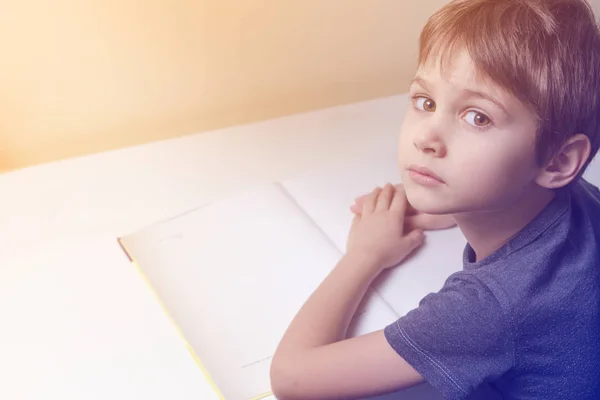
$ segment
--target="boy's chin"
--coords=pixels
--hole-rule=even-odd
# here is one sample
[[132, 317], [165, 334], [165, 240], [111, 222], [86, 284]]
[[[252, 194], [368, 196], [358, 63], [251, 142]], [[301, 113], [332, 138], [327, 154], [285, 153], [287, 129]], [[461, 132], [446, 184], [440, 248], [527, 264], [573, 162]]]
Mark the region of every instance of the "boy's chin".
[[436, 215], [446, 215], [456, 213], [457, 211], [456, 207], [453, 207], [449, 204], [445, 204], [441, 199], [437, 198], [432, 198], [429, 196], [411, 195], [409, 191], [407, 191], [407, 199], [410, 204], [413, 208], [419, 212], [427, 214]]
[[413, 206], [415, 209], [421, 213], [432, 215], [447, 215], [454, 214], [457, 212], [450, 208], [434, 207], [421, 207]]

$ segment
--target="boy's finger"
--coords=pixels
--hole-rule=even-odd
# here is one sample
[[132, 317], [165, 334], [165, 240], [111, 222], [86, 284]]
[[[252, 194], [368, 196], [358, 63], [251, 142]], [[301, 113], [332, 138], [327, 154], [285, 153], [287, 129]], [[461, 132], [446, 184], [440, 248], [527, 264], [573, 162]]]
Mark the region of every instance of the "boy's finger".
[[[409, 216], [410, 215], [415, 215], [419, 213], [410, 203], [407, 203], [406, 209], [405, 211], [405, 215]], [[403, 190], [404, 188], [403, 184], [395, 184], [394, 187], [397, 190]]]
[[366, 193], [355, 198], [355, 203], [358, 208], [362, 210], [364, 203], [365, 199], [369, 196], [369, 193]]
[[360, 220], [360, 215], [355, 215], [352, 220], [351, 224], [351, 228], [355, 226]]
[[404, 216], [406, 211], [408, 201], [407, 200], [404, 189], [403, 187], [397, 187], [394, 194], [392, 202], [390, 206], [390, 210], [400, 213], [400, 215]]
[[423, 231], [419, 230], [413, 230], [404, 237], [405, 242], [407, 247], [407, 253], [409, 254], [415, 250], [419, 247], [424, 243], [425, 237]]
[[364, 194], [363, 194], [355, 198], [355, 202], [360, 202], [364, 201], [364, 200], [369, 194], [370, 193], [366, 193]]
[[382, 189], [380, 187], [376, 187], [364, 200], [364, 203], [362, 209], [362, 214], [368, 214], [373, 213], [376, 207], [378, 197]]
[[389, 210], [395, 190], [393, 186], [389, 183], [387, 183], [382, 190], [378, 198], [376, 209], [379, 210]]

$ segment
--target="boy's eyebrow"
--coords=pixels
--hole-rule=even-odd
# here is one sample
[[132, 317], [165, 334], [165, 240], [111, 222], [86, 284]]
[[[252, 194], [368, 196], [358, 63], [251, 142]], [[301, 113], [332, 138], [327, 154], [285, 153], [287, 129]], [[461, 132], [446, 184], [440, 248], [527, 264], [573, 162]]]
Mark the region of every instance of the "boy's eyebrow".
[[470, 97], [480, 98], [488, 101], [494, 104], [507, 115], [509, 115], [508, 111], [506, 109], [502, 104], [501, 102], [497, 100], [493, 97], [485, 93], [479, 91], [468, 89], [463, 89], [463, 93]]
[[425, 89], [429, 91], [430, 91], [430, 89], [428, 85], [424, 79], [417, 75], [418, 76], [414, 76], [410, 83], [409, 87], [416, 83], [417, 84], [421, 86]]
[[[487, 94], [480, 91], [469, 89], [463, 89], [462, 91], [466, 96], [471, 97], [480, 98], [488, 101], [494, 104], [506, 114], [509, 115], [507, 109], [503, 106], [501, 102], [497, 100], [493, 97]], [[416, 83], [428, 91], [431, 91], [429, 86], [427, 82], [423, 78], [419, 76], [415, 76], [411, 81], [410, 86]]]

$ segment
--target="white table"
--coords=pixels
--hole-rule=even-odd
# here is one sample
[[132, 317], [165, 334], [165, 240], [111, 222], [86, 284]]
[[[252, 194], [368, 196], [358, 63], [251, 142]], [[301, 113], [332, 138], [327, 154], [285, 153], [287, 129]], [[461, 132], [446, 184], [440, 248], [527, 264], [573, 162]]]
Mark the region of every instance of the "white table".
[[[70, 399], [115, 398], [163, 399], [169, 397], [181, 399], [214, 399], [208, 384], [183, 348], [175, 352], [177, 337], [166, 329], [166, 321], [132, 275], [119, 277], [119, 283], [110, 280], [111, 271], [97, 272], [98, 247], [78, 248], [75, 242], [82, 238], [116, 237], [212, 201], [223, 195], [261, 183], [315, 173], [327, 168], [339, 168], [349, 162], [358, 163], [376, 154], [395, 157], [396, 138], [408, 98], [403, 95], [195, 135], [33, 167], [0, 176], [0, 282], [0, 297], [5, 305], [0, 310], [3, 325], [11, 328], [0, 332], [6, 354], [0, 354], [0, 380], [9, 384], [0, 384], [0, 398], [5, 399], [43, 399], [55, 398]], [[66, 265], [59, 265], [57, 261], [36, 258], [35, 253], [52, 242], [76, 248], [74, 260]], [[65, 292], [46, 304], [41, 298], [56, 291]], [[79, 337], [75, 329], [84, 329], [88, 334]], [[91, 341], [90, 337], [102, 338], [101, 344]]]

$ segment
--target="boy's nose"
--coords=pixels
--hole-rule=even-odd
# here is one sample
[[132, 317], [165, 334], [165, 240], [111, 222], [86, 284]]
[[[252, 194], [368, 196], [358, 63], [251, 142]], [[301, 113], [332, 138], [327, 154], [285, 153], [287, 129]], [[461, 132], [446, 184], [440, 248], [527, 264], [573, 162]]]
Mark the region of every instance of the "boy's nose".
[[413, 144], [417, 150], [431, 156], [438, 157], [444, 157], [447, 151], [444, 143], [440, 139], [437, 135], [431, 133], [414, 136]]

